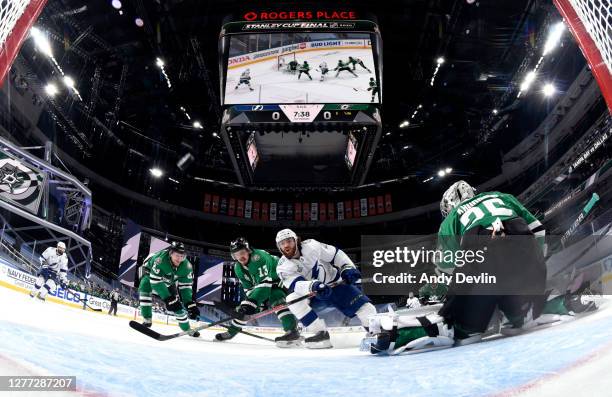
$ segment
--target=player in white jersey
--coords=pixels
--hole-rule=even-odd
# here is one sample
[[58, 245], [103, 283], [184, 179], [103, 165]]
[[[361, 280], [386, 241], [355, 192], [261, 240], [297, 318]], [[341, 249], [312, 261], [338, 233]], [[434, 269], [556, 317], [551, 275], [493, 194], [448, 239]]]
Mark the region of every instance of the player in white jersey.
[[58, 242], [57, 247], [48, 247], [43, 253], [40, 259], [41, 265], [33, 290], [30, 292], [30, 296], [45, 300], [47, 294], [57, 288], [57, 281], [62, 288], [66, 288], [67, 282], [68, 259], [65, 251], [67, 246], [62, 242]]
[[324, 61], [322, 62], [321, 62], [319, 66], [320, 76], [320, 81], [324, 81], [325, 76], [329, 71], [327, 63]]
[[238, 84], [235, 87], [235, 89], [238, 89], [241, 84], [246, 84], [251, 91], [255, 90], [251, 87], [251, 82], [250, 69], [247, 68], [240, 76]]
[[307, 348], [328, 348], [332, 347], [326, 325], [323, 319], [319, 318], [313, 308], [333, 306], [339, 310], [348, 317], [358, 317], [364, 327], [368, 326], [368, 316], [376, 314], [376, 310], [368, 298], [355, 284], [361, 279], [361, 275], [349, 257], [341, 250], [333, 246], [321, 243], [313, 239], [301, 241], [293, 231], [289, 229], [279, 231], [276, 237], [277, 246], [282, 254], [277, 267], [277, 273], [285, 287], [291, 292], [287, 297], [287, 302], [316, 291], [316, 296], [308, 300], [303, 300], [289, 306], [290, 311], [299, 319], [302, 324], [316, 334], [304, 340]]
[[411, 291], [410, 293], [409, 291], [409, 297], [407, 300], [406, 304], [406, 308], [411, 309], [417, 308], [421, 307], [421, 304], [418, 298], [413, 295], [415, 294]]

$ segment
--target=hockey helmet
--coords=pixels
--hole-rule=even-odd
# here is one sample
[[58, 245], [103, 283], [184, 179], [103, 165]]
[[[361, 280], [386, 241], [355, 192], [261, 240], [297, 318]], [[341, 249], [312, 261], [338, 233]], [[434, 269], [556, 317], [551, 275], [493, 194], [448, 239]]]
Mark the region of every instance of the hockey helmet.
[[230, 253], [233, 254], [241, 250], [246, 249], [250, 254], [251, 250], [250, 245], [248, 241], [243, 237], [238, 237], [230, 243]]
[[186, 252], [185, 247], [183, 243], [177, 241], [173, 241], [169, 247], [168, 249], [170, 253], [175, 252], [182, 254], [185, 254]]
[[444, 218], [449, 214], [451, 210], [460, 205], [460, 203], [475, 196], [476, 189], [471, 186], [466, 182], [462, 180], [460, 180], [449, 187], [445, 192], [440, 203], [440, 210]]
[[65, 243], [60, 241], [61, 242], [58, 242], [56, 247], [59, 249], [63, 249], [64, 251], [66, 248], [66, 247]]

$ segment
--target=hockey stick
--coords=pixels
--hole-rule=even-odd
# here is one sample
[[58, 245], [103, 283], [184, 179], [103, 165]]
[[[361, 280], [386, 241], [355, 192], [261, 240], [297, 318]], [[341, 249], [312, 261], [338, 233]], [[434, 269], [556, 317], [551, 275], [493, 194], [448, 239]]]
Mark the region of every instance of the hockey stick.
[[[237, 332], [256, 338], [264, 340], [271, 342], [276, 343], [273, 339], [265, 337], [248, 332], [241, 329]], [[229, 328], [230, 327], [224, 324], [221, 324], [221, 326], [225, 328]]]
[[[164, 341], [191, 334], [197, 331], [203, 330], [230, 321], [235, 317], [228, 317], [217, 321], [190, 329], [190, 330], [168, 335], [161, 334], [145, 326], [141, 323], [134, 321], [129, 322], [130, 327], [152, 338], [160, 341]], [[250, 321], [262, 317], [282, 309], [286, 308], [290, 305], [316, 296], [316, 292], [311, 292], [311, 293], [295, 299], [289, 302], [275, 306], [271, 308], [248, 317], [245, 321]]]

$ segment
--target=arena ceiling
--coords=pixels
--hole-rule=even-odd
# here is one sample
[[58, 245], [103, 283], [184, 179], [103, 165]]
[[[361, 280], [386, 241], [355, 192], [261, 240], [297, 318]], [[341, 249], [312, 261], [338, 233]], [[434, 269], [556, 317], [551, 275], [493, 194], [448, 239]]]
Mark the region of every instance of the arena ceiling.
[[[187, 189], [192, 192], [197, 180], [203, 179], [235, 183], [236, 177], [222, 140], [216, 135], [220, 122], [218, 38], [224, 18], [230, 13], [253, 9], [296, 8], [296, 2], [215, 0], [181, 0], [163, 1], [123, 0], [118, 10], [111, 1], [50, 0], [36, 26], [49, 34], [56, 58], [65, 73], [73, 77], [81, 97], [70, 95], [53, 98], [57, 108], [48, 110], [40, 125], [44, 131], [55, 131], [54, 138], [59, 147], [97, 173], [136, 191], [162, 197]], [[547, 113], [554, 98], [545, 99], [535, 93], [516, 102], [517, 71], [525, 59], [536, 54], [550, 23], [561, 20], [550, 1], [526, 0], [469, 1], [463, 0], [403, 0], [381, 1], [354, 0], [350, 2], [300, 2], [298, 8], [321, 7], [348, 9], [371, 13], [377, 17], [383, 40], [383, 135], [366, 182], [373, 183], [394, 178], [412, 177], [418, 187], [438, 180], [427, 181], [441, 169], [452, 168], [454, 176], [468, 178], [475, 185], [498, 174], [501, 166], [501, 155], [535, 128]], [[585, 64], [568, 33], [559, 49], [547, 59], [541, 70], [563, 92]], [[25, 42], [21, 55], [36, 73], [42, 84], [58, 76], [53, 69], [45, 65], [31, 42]], [[76, 130], [60, 131], [51, 116], [58, 108], [71, 119]], [[175, 164], [189, 151], [196, 159], [186, 170], [180, 170]], [[164, 181], [151, 177], [149, 170], [156, 166], [164, 171]], [[444, 58], [432, 86], [431, 81], [440, 56]], [[510, 90], [512, 100], [499, 101]], [[156, 63], [158, 58], [164, 61], [163, 71]]]

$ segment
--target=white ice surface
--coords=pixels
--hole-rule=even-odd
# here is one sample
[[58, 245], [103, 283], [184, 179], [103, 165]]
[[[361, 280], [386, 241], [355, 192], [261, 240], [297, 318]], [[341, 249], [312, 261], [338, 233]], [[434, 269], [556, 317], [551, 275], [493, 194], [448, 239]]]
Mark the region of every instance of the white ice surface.
[[[339, 59], [346, 61], [349, 56], [360, 58], [371, 71], [375, 72], [371, 49], [330, 49], [299, 53], [296, 54], [296, 59], [301, 65], [306, 59], [311, 67], [310, 74], [314, 80], [310, 80], [303, 73], [299, 81], [297, 73], [291, 74], [277, 70], [277, 58], [239, 67], [228, 69], [227, 74], [225, 104], [253, 104], [266, 103], [270, 104], [287, 103], [369, 103], [371, 99], [371, 92], [367, 91], [370, 77], [375, 77], [375, 73], [371, 73], [356, 64], [356, 77], [346, 71], [340, 72], [339, 77], [334, 77], [336, 73], [334, 69]], [[235, 89], [241, 74], [246, 68], [250, 69], [252, 92], [244, 84]], [[324, 81], [320, 82], [320, 72], [316, 71], [322, 61], [326, 61], [329, 69]], [[378, 103], [379, 99], [377, 95], [374, 100]]]
[[[612, 390], [609, 371], [612, 360], [612, 309], [608, 306], [586, 318], [517, 337], [500, 339], [468, 346], [421, 354], [379, 358], [357, 350], [360, 333], [331, 334], [336, 348], [327, 350], [279, 349], [267, 342], [240, 335], [228, 343], [211, 342], [215, 331], [205, 332], [200, 339], [185, 337], [160, 343], [128, 328], [128, 320], [53, 304], [33, 301], [24, 294], [0, 287], [0, 370], [3, 374], [14, 373], [16, 368], [28, 368], [28, 374], [76, 375], [83, 393], [114, 396], [263, 396], [274, 395], [308, 397], [345, 395], [424, 396], [466, 396], [527, 394], [541, 396], [560, 396], [570, 389], [559, 388], [559, 382], [576, 379], [581, 383], [573, 386], [572, 396], [597, 395], [588, 391]], [[172, 333], [178, 331], [176, 327], [154, 325], [159, 332]]]

